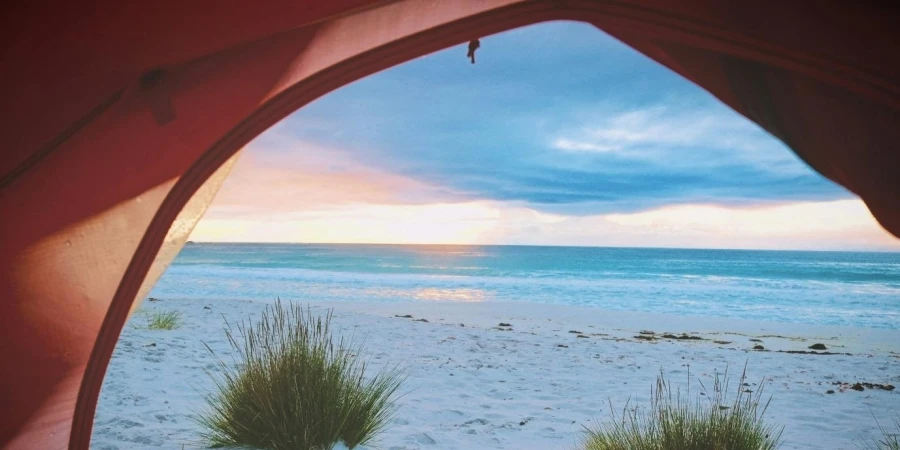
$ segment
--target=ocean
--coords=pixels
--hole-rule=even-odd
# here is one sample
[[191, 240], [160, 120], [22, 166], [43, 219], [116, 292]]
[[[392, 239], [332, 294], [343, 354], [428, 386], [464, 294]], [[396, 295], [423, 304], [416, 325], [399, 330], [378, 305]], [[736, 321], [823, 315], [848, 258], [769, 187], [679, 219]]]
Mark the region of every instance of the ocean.
[[384, 245], [330, 244], [246, 244], [188, 243], [149, 295], [156, 298], [287, 300], [293, 301], [434, 302], [527, 302], [598, 307], [602, 309], [743, 318], [783, 322], [900, 329], [900, 253], [773, 251], [523, 246]]

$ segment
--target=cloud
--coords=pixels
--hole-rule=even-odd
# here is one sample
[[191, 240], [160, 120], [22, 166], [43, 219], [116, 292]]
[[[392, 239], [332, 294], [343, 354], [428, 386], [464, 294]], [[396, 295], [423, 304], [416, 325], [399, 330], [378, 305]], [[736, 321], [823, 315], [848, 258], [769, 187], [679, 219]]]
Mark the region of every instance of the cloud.
[[608, 109], [595, 112], [576, 127], [563, 130], [552, 146], [558, 150], [607, 153], [614, 152], [636, 159], [666, 160], [666, 164], [692, 165], [696, 169], [727, 163], [754, 166], [759, 169], [789, 175], [807, 175], [811, 170], [800, 162], [789, 149], [746, 119], [720, 105], [710, 102], [705, 104], [685, 105], [685, 101], [673, 98], [662, 104], [618, 111]]
[[308, 106], [280, 126], [283, 132], [318, 145], [343, 149], [363, 165], [451, 191], [461, 200], [521, 201], [540, 211], [581, 215], [645, 210], [669, 204], [716, 203], [727, 205], [770, 204], [789, 201], [819, 201], [852, 198], [849, 193], [813, 172], [784, 145], [689, 82], [586, 24], [552, 23], [485, 38], [482, 43], [483, 56], [474, 67], [462, 59], [456, 47], [363, 79]]
[[204, 218], [190, 238], [199, 241], [297, 242], [324, 243], [388, 243], [509, 244], [650, 247], [868, 250], [900, 250], [900, 242], [881, 229], [859, 199], [842, 201], [795, 203], [764, 207], [729, 208], [713, 205], [695, 204], [661, 208], [640, 213], [573, 216], [544, 213], [520, 204], [479, 201], [448, 204], [407, 205], [345, 204], [323, 209], [311, 208], [300, 211], [276, 214], [266, 218]]
[[621, 146], [611, 145], [607, 145], [581, 141], [576, 141], [559, 137], [553, 144], [554, 147], [563, 150], [580, 152], [578, 151], [595, 152], [600, 152], [600, 153], [620, 150]]
[[673, 206], [632, 214], [613, 214], [606, 216], [607, 220], [618, 225], [627, 226], [663, 234], [675, 233], [700, 237], [708, 237], [717, 235], [738, 236], [794, 236], [801, 228], [806, 237], [866, 229], [873, 230], [873, 218], [863, 203], [858, 200], [840, 200], [842, 201], [785, 204], [766, 207], [728, 208], [716, 205], [698, 204]]
[[[365, 117], [348, 118], [340, 136], [322, 139], [367, 167], [452, 192], [455, 200], [523, 201], [540, 210], [576, 214], [635, 211], [664, 205], [702, 202], [732, 205], [767, 204], [788, 201], [817, 201], [850, 198], [849, 194], [810, 170], [782, 144], [723, 106], [708, 103], [690, 108], [656, 105], [643, 108], [597, 107], [579, 120], [544, 122], [538, 134], [535, 127], [508, 123], [485, 124], [486, 119], [467, 127], [430, 128], [423, 125], [439, 116], [453, 122], [460, 112], [423, 110], [408, 114], [396, 114], [390, 123], [379, 123], [380, 137], [366, 144], [367, 127], [356, 127]], [[283, 127], [315, 143], [318, 137], [307, 135], [302, 120], [287, 122]], [[542, 111], [535, 111], [530, 122], [541, 122]], [[422, 198], [438, 190], [423, 190]], [[443, 195], [433, 201], [446, 201], [449, 196]], [[374, 114], [381, 118], [389, 113]]]
[[245, 150], [219, 192], [207, 215], [212, 218], [247, 218], [274, 217], [280, 214], [316, 209], [326, 209], [348, 204], [420, 204], [459, 200], [460, 196], [445, 188], [362, 164], [354, 159], [353, 155], [338, 149], [324, 147], [297, 140], [274, 131]]
[[735, 133], [745, 140], [760, 141], [760, 133], [747, 121], [729, 113], [723, 108], [687, 108], [675, 106], [656, 105], [654, 106], [613, 113], [598, 118], [601, 123], [595, 126], [586, 125], [580, 134], [580, 140], [560, 139], [572, 146], [587, 149], [598, 147], [603, 151], [632, 149], [650, 146], [687, 147], [699, 146], [704, 147], [711, 146], [732, 148], [739, 147], [750, 150], [755, 149], [749, 145], [740, 146], [735, 138]]
[[375, 204], [343, 204], [323, 209], [313, 208], [287, 213], [277, 213], [263, 220], [248, 217], [240, 218], [220, 218], [204, 219], [195, 230], [191, 239], [202, 241], [300, 242], [355, 243], [447, 244], [477, 242], [499, 226], [500, 209], [484, 202], [469, 202], [465, 203], [439, 203], [415, 205]]

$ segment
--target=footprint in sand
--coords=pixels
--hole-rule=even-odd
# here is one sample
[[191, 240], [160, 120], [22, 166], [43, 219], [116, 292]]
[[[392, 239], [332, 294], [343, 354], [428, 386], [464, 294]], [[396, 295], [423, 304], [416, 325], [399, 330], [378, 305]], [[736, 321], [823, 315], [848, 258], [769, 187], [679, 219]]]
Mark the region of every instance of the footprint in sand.
[[114, 445], [102, 445], [98, 447], [97, 450], [119, 450], [119, 447], [118, 447]]
[[120, 419], [109, 422], [108, 425], [123, 429], [140, 428], [145, 427], [142, 423], [125, 419]]
[[427, 445], [435, 445], [437, 442], [427, 434], [425, 433], [418, 433], [415, 437], [416, 442]]
[[488, 425], [489, 423], [486, 419], [480, 418], [476, 418], [465, 422], [460, 426], [467, 427], [474, 425]]
[[135, 443], [145, 445], [149, 445], [158, 446], [159, 442], [155, 442], [152, 438], [145, 436], [136, 436], [125, 440]]

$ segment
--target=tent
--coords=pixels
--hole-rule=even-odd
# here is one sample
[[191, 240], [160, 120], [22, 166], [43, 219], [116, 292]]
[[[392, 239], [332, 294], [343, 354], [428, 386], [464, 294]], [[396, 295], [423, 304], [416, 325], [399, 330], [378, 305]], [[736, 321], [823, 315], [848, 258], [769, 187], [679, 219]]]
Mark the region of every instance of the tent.
[[343, 85], [418, 56], [509, 29], [549, 20], [576, 20], [591, 23], [695, 83], [784, 142], [814, 169], [860, 196], [885, 229], [900, 237], [900, 62], [898, 58], [898, 7], [865, 2], [724, 2], [713, 0], [370, 0], [171, 1], [138, 2], [99, 0], [92, 2], [9, 2], [4, 5], [2, 96], [3, 123], [0, 127], [0, 237], [0, 324], [5, 336], [0, 342], [0, 442], [5, 448], [88, 449], [95, 406], [107, 363], [130, 310], [176, 254], [213, 195], [237, 151], [258, 134], [303, 105]]

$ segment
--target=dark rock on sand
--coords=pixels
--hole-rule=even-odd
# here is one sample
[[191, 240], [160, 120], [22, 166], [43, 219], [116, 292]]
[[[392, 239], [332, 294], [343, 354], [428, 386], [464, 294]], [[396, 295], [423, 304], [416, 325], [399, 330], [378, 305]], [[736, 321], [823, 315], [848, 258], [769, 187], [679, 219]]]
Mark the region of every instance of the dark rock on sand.
[[508, 323], [502, 322], [497, 326], [504, 327], [512, 327], [512, 325]]
[[827, 348], [825, 345], [820, 343], [816, 343], [808, 347], [809, 349], [816, 350], [827, 350]]
[[765, 350], [765, 347], [761, 345], [755, 345], [753, 348], [753, 350], [758, 350], [760, 351]]
[[750, 338], [749, 341], [754, 342], [764, 342], [760, 339], [754, 338]]
[[893, 385], [885, 383], [885, 384], [866, 382], [857, 382], [854, 384], [847, 383], [838, 381], [831, 384], [841, 386], [841, 389], [844, 389], [848, 387], [851, 389], [859, 391], [864, 391], [867, 387], [868, 389], [879, 390], [892, 391], [896, 388]]
[[204, 306], [203, 309], [207, 310], [211, 310], [212, 309], [211, 307], [207, 305], [208, 306]]
[[779, 350], [778, 352], [782, 353], [797, 354], [823, 355], [839, 355], [852, 356], [852, 353], [838, 353], [834, 352], [822, 351], [816, 352], [818, 351], [796, 350]]
[[562, 348], [568, 348], [568, 346], [563, 344], [557, 344], [557, 347]]
[[589, 336], [582, 334], [580, 334], [575, 337], [577, 338], [589, 338]]
[[827, 389], [826, 394], [833, 394], [836, 392], [833, 390], [828, 390]]
[[404, 315], [396, 315], [393, 317], [402, 318], [413, 318], [413, 316], [408, 314]]
[[569, 330], [568, 333], [575, 334], [583, 334], [583, 332], [575, 330]]
[[685, 333], [682, 333], [679, 337], [679, 335], [670, 334], [666, 333], [668, 334], [663, 334], [662, 337], [667, 339], [686, 340], [704, 340], [704, 339], [698, 336], [689, 335]]
[[427, 322], [425, 323], [430, 322], [426, 319], [422, 318], [423, 319], [417, 319], [413, 321], [420, 322]]

